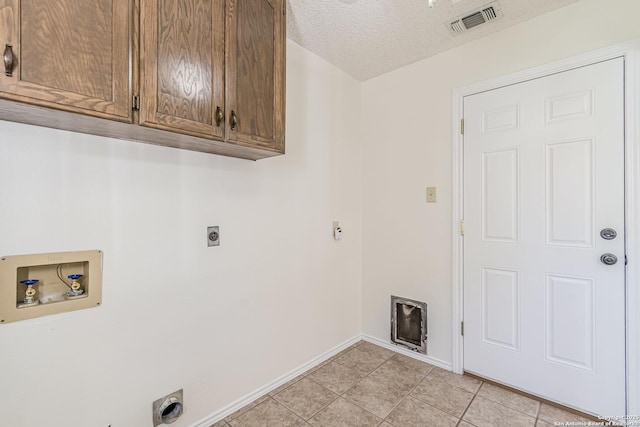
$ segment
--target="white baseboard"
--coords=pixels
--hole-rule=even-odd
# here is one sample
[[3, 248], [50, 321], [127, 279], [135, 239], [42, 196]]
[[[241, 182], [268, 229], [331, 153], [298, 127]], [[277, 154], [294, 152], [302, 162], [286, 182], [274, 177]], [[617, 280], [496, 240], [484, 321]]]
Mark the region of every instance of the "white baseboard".
[[430, 356], [421, 354], [402, 347], [391, 344], [390, 343], [368, 335], [361, 335], [362, 340], [369, 342], [415, 359], [428, 363], [446, 370], [451, 371], [452, 369], [452, 364]]
[[288, 373], [261, 387], [233, 402], [192, 425], [192, 427], [208, 427], [219, 421], [260, 397], [272, 391], [306, 371], [318, 365], [341, 351], [363, 339], [362, 335], [357, 335], [296, 368]]

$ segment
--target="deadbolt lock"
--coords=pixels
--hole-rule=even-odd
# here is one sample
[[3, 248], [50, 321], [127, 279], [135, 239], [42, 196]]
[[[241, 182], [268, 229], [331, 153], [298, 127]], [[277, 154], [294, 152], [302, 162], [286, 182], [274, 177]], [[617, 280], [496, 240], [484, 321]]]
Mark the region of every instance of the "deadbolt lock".
[[614, 229], [610, 228], [605, 228], [601, 230], [600, 235], [603, 239], [608, 240], [612, 240], [616, 238], [617, 237], [617, 233]]

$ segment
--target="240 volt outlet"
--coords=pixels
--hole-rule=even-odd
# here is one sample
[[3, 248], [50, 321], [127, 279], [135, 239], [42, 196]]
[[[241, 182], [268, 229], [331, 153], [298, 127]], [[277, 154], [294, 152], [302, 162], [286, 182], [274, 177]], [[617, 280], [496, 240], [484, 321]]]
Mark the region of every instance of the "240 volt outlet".
[[219, 226], [209, 226], [207, 229], [207, 237], [208, 245], [209, 247], [214, 246], [218, 246], [220, 245], [220, 241]]

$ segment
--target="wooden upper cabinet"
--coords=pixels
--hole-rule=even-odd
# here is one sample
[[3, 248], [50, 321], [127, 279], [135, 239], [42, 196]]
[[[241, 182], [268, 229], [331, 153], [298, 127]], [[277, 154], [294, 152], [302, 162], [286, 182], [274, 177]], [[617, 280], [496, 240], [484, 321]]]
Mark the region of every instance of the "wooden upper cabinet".
[[203, 137], [223, 139], [224, 132], [224, 0], [141, 0], [140, 95], [140, 124], [147, 126]]
[[0, 0], [0, 51], [3, 55], [0, 78], [0, 97], [38, 105], [122, 121], [131, 121], [131, 93], [129, 60], [131, 49], [131, 0]]
[[227, 130], [226, 138], [227, 142], [260, 148], [278, 152], [284, 152], [285, 109], [285, 34], [285, 0], [227, 0], [226, 42], [227, 52], [226, 104]]
[[0, 52], [4, 58], [0, 65], [0, 119], [9, 120], [251, 159], [275, 156], [284, 153], [285, 125], [285, 94], [286, 0], [0, 0]]

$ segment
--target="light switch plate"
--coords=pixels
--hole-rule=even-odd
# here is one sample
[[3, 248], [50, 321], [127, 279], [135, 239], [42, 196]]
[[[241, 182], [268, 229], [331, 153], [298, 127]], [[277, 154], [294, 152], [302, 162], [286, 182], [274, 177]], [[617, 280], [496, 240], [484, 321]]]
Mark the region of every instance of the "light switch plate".
[[427, 203], [435, 203], [437, 200], [437, 196], [436, 187], [427, 187], [426, 192], [426, 199]]

